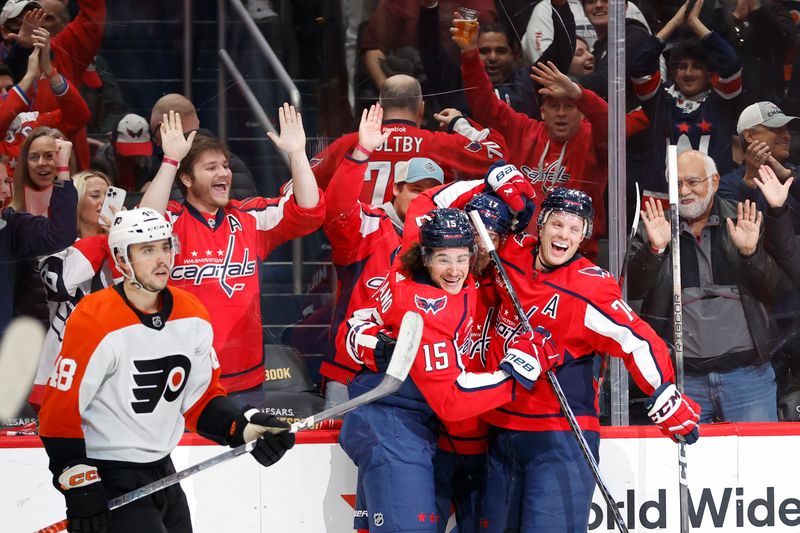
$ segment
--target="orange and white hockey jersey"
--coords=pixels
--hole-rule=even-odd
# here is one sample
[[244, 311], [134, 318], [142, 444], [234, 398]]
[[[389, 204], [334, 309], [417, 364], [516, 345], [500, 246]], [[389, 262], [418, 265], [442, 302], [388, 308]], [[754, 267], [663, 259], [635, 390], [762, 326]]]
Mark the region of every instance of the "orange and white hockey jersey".
[[40, 434], [50, 455], [68, 456], [85, 444], [85, 456], [91, 459], [146, 463], [162, 459], [175, 448], [186, 426], [195, 431], [199, 415], [212, 398], [226, 393], [219, 383], [219, 364], [212, 346], [213, 334], [207, 311], [196, 297], [183, 290], [172, 287], [162, 291], [163, 308], [155, 314], [144, 314], [129, 303], [120, 284], [89, 295], [81, 300], [68, 320], [62, 349], [47, 384], [40, 417]]

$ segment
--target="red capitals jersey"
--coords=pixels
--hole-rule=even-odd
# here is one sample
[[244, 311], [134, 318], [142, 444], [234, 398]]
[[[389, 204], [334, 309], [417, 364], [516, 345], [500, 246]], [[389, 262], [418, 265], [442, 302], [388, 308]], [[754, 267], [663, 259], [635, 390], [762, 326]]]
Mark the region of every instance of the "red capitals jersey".
[[410, 273], [392, 268], [387, 281], [374, 295], [373, 308], [359, 310], [348, 320], [347, 351], [359, 365], [363, 363], [362, 348], [361, 331], [380, 323], [393, 332], [398, 332], [403, 317], [407, 311], [414, 311], [422, 315], [424, 321], [423, 336], [410, 375], [398, 391], [381, 402], [386, 403], [399, 403], [407, 407], [427, 411], [431, 410], [445, 423], [458, 422], [510, 401], [518, 387], [515, 380], [503, 371], [474, 373], [463, 366], [471, 349], [477, 293], [474, 280], [470, 275], [459, 294], [452, 295], [435, 286], [426, 274], [411, 280]]
[[347, 384], [363, 368], [347, 355], [345, 345], [346, 329], [341, 323], [356, 310], [370, 306], [369, 302], [373, 294], [385, 281], [395, 254], [399, 249], [401, 228], [395, 214], [395, 222], [386, 210], [394, 211], [391, 203], [377, 208], [357, 200], [362, 184], [366, 162], [357, 162], [345, 156], [325, 192], [327, 212], [323, 229], [332, 246], [332, 260], [337, 272], [337, 296], [330, 336], [335, 337], [333, 360], [324, 360], [319, 371], [326, 377]]
[[597, 251], [596, 239], [605, 233], [605, 206], [604, 193], [608, 179], [607, 159], [608, 145], [608, 104], [590, 90], [584, 89], [577, 103], [578, 110], [585, 116], [576, 135], [564, 144], [550, 139], [544, 123], [517, 112], [497, 98], [477, 51], [462, 53], [462, 74], [465, 86], [474, 88], [466, 93], [470, 108], [478, 120], [503, 134], [508, 141], [509, 151], [508, 162], [514, 164], [532, 183], [538, 198], [544, 198], [546, 192], [555, 187], [562, 186], [582, 190], [591, 196], [595, 212], [592, 239], [581, 247], [594, 255]]
[[[443, 169], [446, 182], [456, 180], [481, 178], [492, 163], [504, 158], [507, 153], [503, 137], [496, 132], [474, 126], [465, 119], [452, 121], [454, 133], [434, 132], [418, 128], [413, 122], [404, 120], [385, 120], [382, 130], [391, 132], [388, 139], [372, 153], [364, 174], [364, 183], [360, 198], [365, 204], [380, 205], [393, 199], [392, 187], [398, 163], [417, 157], [427, 157], [435, 161]], [[312, 159], [311, 164], [319, 186], [325, 190], [341, 160], [351, 153], [358, 141], [358, 134], [354, 132], [341, 137]]]
[[[461, 366], [472, 372], [486, 372], [486, 358], [490, 339], [494, 329], [494, 321], [499, 302], [490, 264], [486, 273], [476, 281], [477, 297], [475, 318], [471, 332], [471, 347], [468, 353], [462, 355]], [[443, 450], [455, 453], [466, 454], [477, 454], [486, 453], [488, 446], [488, 425], [481, 417], [476, 416], [461, 421], [442, 424], [439, 431], [438, 447]]]
[[216, 215], [203, 214], [188, 203], [169, 202], [166, 213], [180, 242], [180, 249], [169, 277], [171, 284], [185, 289], [197, 296], [208, 308], [214, 328], [214, 344], [222, 369], [222, 383], [228, 391], [238, 391], [257, 386], [264, 380], [260, 291], [258, 261], [264, 261], [272, 249], [286, 241], [306, 235], [319, 228], [323, 221], [325, 207], [323, 198], [313, 209], [303, 209], [297, 205], [292, 195], [288, 193], [282, 197], [272, 198], [255, 197], [241, 201], [231, 200], [226, 208], [217, 210]]
[[[667, 346], [651, 327], [638, 317], [622, 297], [618, 284], [611, 274], [581, 256], [550, 272], [535, 270], [535, 241], [528, 234], [521, 234], [507, 240], [500, 252], [510, 279], [532, 326], [542, 326], [551, 332], [558, 351], [564, 355], [564, 363], [556, 369], [557, 378], [580, 425], [585, 430], [598, 431], [597, 394], [593, 363], [596, 352], [605, 352], [622, 359], [640, 389], [650, 396], [664, 381], [673, 381], [673, 371]], [[542, 376], [535, 384], [530, 394], [521, 395], [513, 402], [481, 416], [491, 424], [509, 429], [531, 431], [570, 430], [546, 377]], [[488, 368], [495, 368], [505, 354], [509, 339], [521, 332], [517, 313], [502, 284], [498, 282], [498, 291], [501, 301], [494, 335], [489, 347]]]

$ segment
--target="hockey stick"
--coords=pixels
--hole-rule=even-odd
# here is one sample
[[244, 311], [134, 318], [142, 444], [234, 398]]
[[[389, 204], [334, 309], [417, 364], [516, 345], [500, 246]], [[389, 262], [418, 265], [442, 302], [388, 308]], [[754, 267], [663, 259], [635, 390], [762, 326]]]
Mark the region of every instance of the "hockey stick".
[[5, 331], [0, 346], [0, 378], [3, 382], [0, 386], [0, 418], [3, 422], [7, 419], [16, 415], [33, 382], [39, 362], [45, 335], [43, 327], [34, 319], [27, 317], [21, 317], [12, 321]]
[[[616, 503], [601, 476], [598, 465], [581, 430], [562, 389], [553, 371], [548, 369], [545, 374], [559, 403], [561, 409], [571, 428], [580, 449], [590, 469], [598, 488], [614, 516], [617, 526], [621, 533], [629, 533]], [[483, 223], [477, 211], [471, 211], [469, 215], [494, 263], [496, 270], [502, 281], [519, 317], [522, 328], [527, 332], [533, 331], [518, 296], [511, 283], [506, 271]]]
[[[679, 197], [677, 162], [677, 145], [669, 145], [668, 150], [668, 184], [671, 225], [671, 248], [673, 287], [673, 326], [674, 348], [676, 364], [676, 387], [682, 394], [684, 390], [684, 375], [682, 317], [682, 296], [680, 262], [680, 240]], [[687, 472], [686, 444], [682, 440], [679, 444], [679, 491], [680, 533], [688, 533], [690, 529], [688, 510], [689, 510], [689, 494]]]
[[[402, 384], [406, 378], [416, 357], [422, 335], [423, 319], [418, 313], [410, 311], [403, 316], [395, 348], [384, 378], [375, 388], [363, 394], [331, 408], [293, 423], [289, 431], [294, 433], [311, 428], [317, 423], [336, 417], [395, 392]], [[258, 441], [254, 440], [220, 454], [149, 484], [124, 494], [109, 501], [108, 506], [110, 511], [177, 483], [211, 467], [252, 451]], [[37, 531], [34, 533], [54, 533], [65, 530], [67, 524], [67, 519]], [[276, 428], [276, 433], [286, 430]]]
[[[639, 222], [641, 206], [641, 196], [638, 182], [635, 182], [636, 196], [636, 205], [633, 220], [629, 234], [625, 253], [618, 278], [618, 285], [621, 291], [624, 285], [624, 281], [627, 273], [627, 267], [633, 241], [637, 231]], [[601, 390], [605, 380], [605, 375], [608, 363], [609, 357], [608, 353], [603, 353], [600, 366], [598, 385], [598, 390]]]

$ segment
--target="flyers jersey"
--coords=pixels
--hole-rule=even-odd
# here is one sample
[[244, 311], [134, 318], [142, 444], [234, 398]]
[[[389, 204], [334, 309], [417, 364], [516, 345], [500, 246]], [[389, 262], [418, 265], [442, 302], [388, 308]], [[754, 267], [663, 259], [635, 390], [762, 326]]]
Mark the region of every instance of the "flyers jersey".
[[[564, 356], [564, 363], [554, 370], [580, 426], [585, 430], [599, 431], [597, 396], [593, 359], [598, 351], [622, 358], [634, 381], [645, 394], [650, 395], [664, 382], [673, 380], [673, 370], [667, 346], [648, 324], [641, 320], [624, 300], [616, 281], [608, 272], [579, 255], [570, 262], [549, 272], [534, 269], [536, 250], [534, 238], [526, 233], [508, 239], [499, 251], [506, 270], [532, 326], [542, 326], [550, 331], [557, 348]], [[491, 424], [508, 429], [530, 431], [569, 431], [570, 427], [560, 411], [559, 405], [546, 378], [542, 377], [535, 384], [530, 394], [521, 395], [513, 402], [481, 416]], [[488, 368], [495, 368], [504, 355], [510, 339], [522, 331], [511, 299], [498, 281], [501, 301], [487, 362]]]
[[[413, 122], [405, 120], [385, 120], [382, 127], [383, 132], [390, 132], [389, 138], [373, 151], [363, 175], [364, 182], [360, 198], [366, 204], [379, 205], [392, 200], [392, 187], [399, 163], [417, 157], [428, 157], [437, 163], [444, 172], [445, 182], [457, 180], [482, 178], [490, 165], [504, 158], [506, 153], [505, 140], [497, 132], [474, 125], [463, 119], [453, 121], [459, 133], [434, 132], [417, 127]], [[354, 148], [358, 141], [358, 133], [354, 132], [341, 137], [311, 160], [312, 168], [320, 188], [326, 188], [339, 164]]]
[[172, 451], [183, 434], [184, 426], [194, 429], [199, 415], [212, 398], [225, 393], [219, 383], [219, 366], [212, 344], [213, 334], [208, 313], [196, 297], [180, 289], [169, 288], [162, 291], [162, 309], [156, 314], [144, 314], [128, 303], [120, 284], [86, 296], [77, 306], [69, 320], [62, 349], [48, 381], [40, 416], [40, 433], [52, 460], [73, 454], [80, 455], [81, 443], [85, 446], [85, 456], [91, 459], [144, 463], [160, 460]]
[[[510, 401], [513, 397], [517, 387], [515, 380], [505, 372], [475, 373], [464, 367], [472, 345], [472, 333], [477, 295], [474, 280], [469, 275], [463, 289], [455, 296], [437, 287], [424, 274], [412, 280], [409, 273], [393, 269], [387, 281], [374, 295], [374, 308], [358, 310], [348, 322], [347, 350], [357, 363], [362, 363], [359, 332], [378, 323], [395, 332], [399, 331], [402, 318], [407, 311], [414, 311], [422, 315], [424, 322], [423, 336], [410, 375], [398, 391], [379, 402], [435, 414], [446, 423], [459, 421]], [[377, 385], [383, 375], [365, 372], [356, 377], [350, 388], [352, 397]]]
[[180, 249], [170, 276], [170, 284], [187, 290], [199, 298], [208, 308], [214, 328], [214, 344], [222, 369], [222, 383], [229, 392], [242, 390], [258, 386], [264, 380], [259, 265], [275, 247], [289, 240], [309, 234], [321, 226], [324, 218], [324, 199], [311, 209], [298, 207], [290, 191], [278, 198], [255, 197], [241, 201], [233, 200], [214, 215], [203, 214], [188, 203], [169, 202], [166, 214], [180, 243]]

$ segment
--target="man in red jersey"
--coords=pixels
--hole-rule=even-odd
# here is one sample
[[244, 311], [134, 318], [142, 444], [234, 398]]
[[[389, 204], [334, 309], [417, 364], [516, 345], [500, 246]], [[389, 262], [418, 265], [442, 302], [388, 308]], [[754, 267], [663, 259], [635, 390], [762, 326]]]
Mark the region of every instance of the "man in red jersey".
[[[558, 380], [596, 458], [599, 447], [599, 425], [593, 363], [596, 352], [604, 352], [622, 358], [637, 385], [650, 397], [647, 403], [649, 417], [666, 436], [691, 444], [698, 439], [699, 405], [676, 390], [669, 350], [662, 339], [627, 305], [613, 276], [577, 253], [580, 243], [591, 235], [594, 216], [591, 199], [581, 191], [558, 187], [543, 200], [538, 220], [539, 240], [525, 233], [507, 240], [499, 253], [531, 325], [547, 328], [563, 361], [556, 369]], [[519, 525], [523, 531], [586, 531], [595, 483], [547, 379], [534, 380], [531, 390], [498, 409], [482, 414], [482, 418], [498, 429], [489, 451], [490, 466], [483, 502], [484, 519], [490, 530], [502, 531], [508, 526]], [[501, 301], [486, 367], [495, 368], [512, 349], [526, 351], [519, 340], [520, 322], [508, 292], [500, 288]], [[517, 479], [521, 486], [521, 508], [508, 508], [509, 479]]]
[[490, 80], [481, 62], [475, 36], [469, 43], [453, 39], [461, 47], [462, 75], [465, 87], [471, 87], [466, 93], [470, 108], [476, 120], [500, 132], [508, 142], [508, 162], [514, 164], [531, 183], [540, 197], [555, 187], [564, 186], [581, 190], [590, 195], [595, 206], [594, 234], [582, 246], [583, 251], [593, 257], [597, 254], [597, 239], [604, 234], [606, 221], [603, 195], [607, 185], [608, 105], [597, 94], [574, 83], [551, 63], [534, 65], [532, 79], [542, 87], [538, 92], [542, 95], [541, 120], [536, 120], [517, 112], [496, 97]]
[[326, 220], [323, 228], [332, 245], [332, 260], [337, 270], [338, 290], [330, 338], [334, 341], [334, 353], [322, 363], [320, 373], [329, 380], [326, 385], [326, 404], [330, 406], [347, 399], [345, 386], [361, 369], [347, 353], [344, 344], [345, 328], [340, 327], [342, 320], [364, 306], [388, 275], [392, 260], [400, 247], [406, 211], [410, 202], [422, 192], [444, 182], [443, 170], [432, 159], [418, 157], [396, 163], [398, 170], [392, 189], [392, 199], [379, 205], [370, 205], [358, 199], [362, 190], [364, 171], [376, 149], [388, 138], [389, 132], [382, 132], [382, 108], [377, 104], [364, 111], [359, 129], [357, 145], [338, 167], [325, 192], [326, 206]]
[[[288, 103], [279, 109], [280, 135], [268, 134], [278, 147], [288, 153], [292, 172], [292, 186], [283, 196], [276, 198], [255, 197], [240, 201], [229, 199], [232, 175], [228, 166], [229, 154], [227, 147], [216, 139], [191, 133], [184, 143], [179, 115], [172, 113], [162, 121], [161, 132], [165, 155], [162, 165], [142, 200], [143, 205], [167, 214], [182, 245], [170, 275], [170, 282], [197, 295], [209, 309], [214, 330], [215, 347], [222, 367], [221, 383], [230, 391], [240, 391], [258, 386], [264, 381], [262, 332], [258, 264], [278, 245], [316, 230], [323, 222], [325, 208], [305, 154], [305, 136], [300, 115]], [[183, 203], [168, 200], [173, 179], [177, 175], [186, 199]], [[166, 146], [178, 144], [169, 152]]]
[[[380, 104], [384, 111], [383, 131], [389, 133], [388, 138], [373, 151], [364, 174], [364, 185], [359, 199], [366, 204], [379, 205], [392, 200], [392, 186], [398, 171], [397, 163], [416, 157], [428, 157], [442, 167], [446, 181], [481, 178], [492, 163], [503, 158], [506, 153], [505, 140], [496, 132], [476, 126], [464, 118], [453, 120], [448, 127], [448, 133], [428, 131], [420, 128], [424, 107], [419, 81], [407, 75], [396, 75], [387, 79], [381, 87]], [[358, 133], [350, 133], [340, 138], [312, 159], [312, 167], [320, 187], [325, 189], [341, 161], [356, 148]]]

